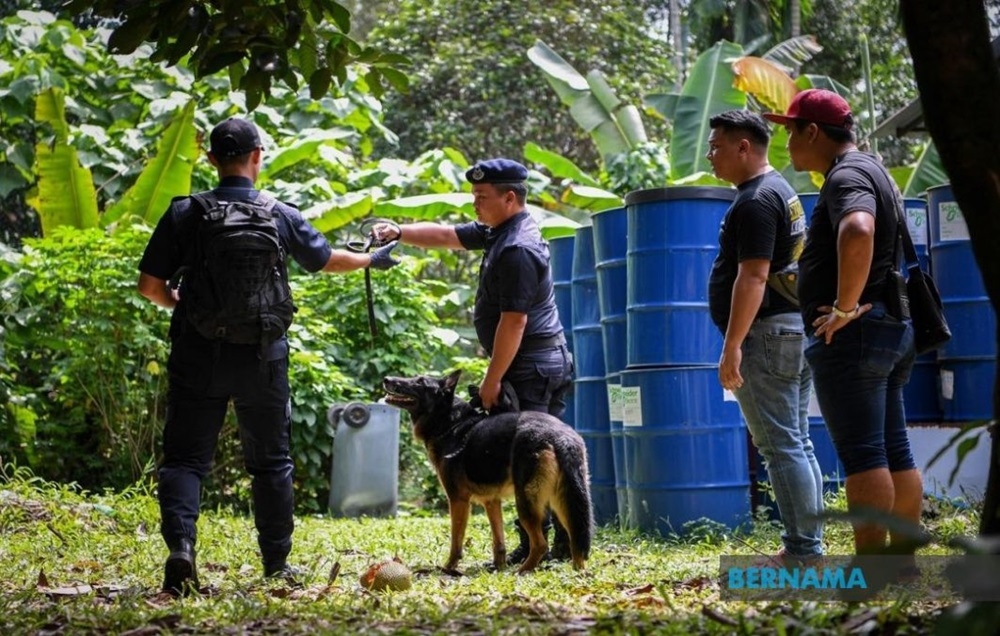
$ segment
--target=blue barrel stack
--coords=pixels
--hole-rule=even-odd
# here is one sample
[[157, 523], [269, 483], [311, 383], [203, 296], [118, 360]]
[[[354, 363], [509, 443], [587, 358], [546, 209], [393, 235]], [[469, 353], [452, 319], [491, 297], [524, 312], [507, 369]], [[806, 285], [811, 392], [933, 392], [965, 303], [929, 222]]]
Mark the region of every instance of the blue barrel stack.
[[599, 524], [609, 523], [617, 518], [617, 504], [605, 368], [604, 347], [598, 293], [597, 273], [595, 268], [593, 230], [592, 225], [576, 229], [572, 275], [572, 299], [574, 355], [576, 377], [574, 389], [574, 426], [586, 442], [595, 522]]
[[927, 189], [930, 238], [930, 256], [934, 278], [940, 293], [945, 314], [952, 332], [952, 339], [936, 352], [940, 367], [940, 400], [944, 421], [959, 422], [986, 420], [992, 418], [992, 397], [996, 371], [996, 316], [986, 292], [982, 276], [973, 254], [968, 228], [949, 184]]
[[[572, 328], [573, 324], [572, 303], [572, 270], [574, 250], [575, 234], [549, 240], [550, 259], [555, 301], [569, 352], [573, 353], [573, 341]], [[575, 412], [572, 393], [567, 396], [567, 407], [562, 420], [571, 426], [575, 426], [574, 416]]]
[[674, 187], [631, 192], [626, 198], [627, 342], [627, 366], [621, 375], [628, 525], [645, 532], [664, 535], [685, 533], [691, 525], [705, 519], [734, 528], [747, 520], [749, 512], [749, 467], [745, 432], [737, 403], [726, 399], [718, 380], [717, 364], [723, 339], [709, 317], [707, 283], [718, 248], [718, 229], [736, 192], [732, 188], [704, 187]]
[[608, 395], [609, 419], [613, 458], [615, 488], [619, 525], [625, 525], [628, 517], [626, 489], [626, 472], [620, 391], [621, 385], [620, 374], [627, 366], [627, 330], [626, 313], [627, 267], [626, 258], [627, 220], [625, 207], [618, 207], [592, 214], [595, 263], [598, 285], [598, 293], [604, 348], [605, 373]]

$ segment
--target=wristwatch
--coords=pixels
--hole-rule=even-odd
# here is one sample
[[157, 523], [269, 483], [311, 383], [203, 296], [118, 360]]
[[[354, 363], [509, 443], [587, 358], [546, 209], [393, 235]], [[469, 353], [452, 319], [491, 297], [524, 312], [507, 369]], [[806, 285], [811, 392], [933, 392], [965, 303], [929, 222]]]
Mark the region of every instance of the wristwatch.
[[860, 308], [860, 303], [856, 304], [853, 310], [848, 311], [844, 311], [838, 308], [836, 300], [832, 306], [832, 313], [838, 317], [848, 319], [853, 319], [857, 314]]

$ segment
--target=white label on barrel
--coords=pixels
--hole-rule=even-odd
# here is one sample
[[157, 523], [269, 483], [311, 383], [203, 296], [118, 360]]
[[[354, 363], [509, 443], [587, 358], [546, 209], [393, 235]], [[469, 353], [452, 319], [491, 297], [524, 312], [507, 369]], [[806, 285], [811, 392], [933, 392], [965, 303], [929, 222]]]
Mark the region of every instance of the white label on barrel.
[[640, 427], [643, 425], [641, 403], [641, 394], [640, 387], [621, 387], [622, 417], [623, 426], [632, 427]]
[[970, 237], [966, 223], [957, 203], [953, 202], [942, 202], [939, 206], [939, 215], [940, 241], [969, 241]]
[[622, 387], [618, 384], [608, 383], [607, 385], [609, 412], [609, 418], [611, 421], [620, 422], [623, 420], [622, 395]]
[[735, 395], [729, 389], [723, 389], [723, 401], [737, 401]]
[[950, 370], [942, 370], [940, 374], [941, 380], [941, 389], [942, 397], [947, 400], [952, 400], [954, 397], [954, 372]]
[[928, 241], [926, 218], [926, 208], [922, 206], [920, 207], [909, 207], [905, 209], [908, 229], [912, 241], [916, 245], [926, 245]]

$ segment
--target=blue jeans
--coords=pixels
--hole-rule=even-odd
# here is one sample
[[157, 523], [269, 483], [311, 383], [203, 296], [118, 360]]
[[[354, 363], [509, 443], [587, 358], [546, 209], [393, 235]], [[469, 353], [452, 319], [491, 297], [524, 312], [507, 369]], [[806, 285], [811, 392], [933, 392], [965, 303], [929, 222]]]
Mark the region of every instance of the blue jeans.
[[875, 303], [872, 309], [834, 334], [831, 345], [826, 345], [824, 340], [811, 336], [805, 355], [812, 369], [819, 405], [836, 450], [848, 476], [876, 468], [888, 468], [892, 473], [915, 468], [908, 440], [902, 388], [907, 383], [915, 357], [912, 325], [889, 316], [883, 303]]
[[822, 474], [809, 436], [808, 405], [811, 392], [811, 375], [804, 359], [805, 335], [801, 317], [793, 312], [758, 319], [754, 322], [742, 346], [742, 360], [740, 370], [744, 384], [733, 392], [739, 403], [754, 443], [765, 461], [784, 529], [782, 539], [786, 552], [792, 556], [805, 558], [822, 555], [822, 522], [818, 517], [823, 511], [823, 491]]

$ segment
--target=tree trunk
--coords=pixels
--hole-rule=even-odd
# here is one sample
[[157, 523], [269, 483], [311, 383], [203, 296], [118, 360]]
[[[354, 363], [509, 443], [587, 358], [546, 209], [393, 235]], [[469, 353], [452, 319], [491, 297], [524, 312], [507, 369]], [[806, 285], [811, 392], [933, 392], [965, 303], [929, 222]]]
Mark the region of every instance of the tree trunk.
[[679, 92], [683, 84], [685, 76], [684, 52], [685, 48], [682, 38], [681, 12], [680, 7], [680, 0], [670, 0], [669, 5], [669, 26], [674, 53], [674, 62], [676, 73], [675, 89]]
[[[996, 248], [1000, 237], [1000, 120], [997, 116], [997, 106], [1000, 102], [1000, 74], [991, 46], [984, 0], [903, 0], [900, 4], [904, 27], [912, 58], [926, 124], [950, 179], [956, 200], [968, 225], [973, 252], [984, 279], [986, 289], [995, 313], [1000, 302], [1000, 251]], [[1000, 535], [1000, 438], [995, 433], [992, 437], [990, 466], [980, 530], [982, 534]], [[994, 420], [1000, 408], [1000, 392], [994, 385], [993, 404]]]

